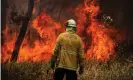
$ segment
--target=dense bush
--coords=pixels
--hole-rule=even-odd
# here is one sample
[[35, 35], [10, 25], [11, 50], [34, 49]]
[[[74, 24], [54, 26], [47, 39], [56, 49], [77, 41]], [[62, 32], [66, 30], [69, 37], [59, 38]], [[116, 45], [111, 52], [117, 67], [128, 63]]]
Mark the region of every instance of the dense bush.
[[[87, 61], [85, 65], [85, 69], [84, 74], [79, 76], [78, 79], [81, 80], [133, 80], [133, 63], [126, 63], [125, 61], [125, 63], [118, 61], [113, 62], [108, 64], [109, 63], [101, 63], [94, 61]], [[50, 76], [46, 74], [47, 68], [48, 68], [48, 64], [44, 62], [33, 63], [25, 62], [23, 63], [10, 63], [2, 64], [2, 80], [49, 80], [49, 78]]]

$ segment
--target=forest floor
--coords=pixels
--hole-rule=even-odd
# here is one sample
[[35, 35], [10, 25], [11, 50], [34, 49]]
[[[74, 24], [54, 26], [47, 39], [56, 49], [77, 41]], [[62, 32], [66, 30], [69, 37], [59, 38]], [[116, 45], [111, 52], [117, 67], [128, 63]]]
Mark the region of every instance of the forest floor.
[[[102, 63], [95, 61], [86, 61], [85, 65], [85, 69], [83, 74], [79, 76], [78, 75], [78, 80], [133, 80], [133, 62], [129, 62], [117, 60], [116, 61], [110, 62]], [[2, 64], [1, 68], [2, 72], [2, 80], [49, 80], [50, 76], [48, 75], [47, 74], [48, 63], [41, 61], [43, 62], [31, 62], [15, 63], [6, 63]]]

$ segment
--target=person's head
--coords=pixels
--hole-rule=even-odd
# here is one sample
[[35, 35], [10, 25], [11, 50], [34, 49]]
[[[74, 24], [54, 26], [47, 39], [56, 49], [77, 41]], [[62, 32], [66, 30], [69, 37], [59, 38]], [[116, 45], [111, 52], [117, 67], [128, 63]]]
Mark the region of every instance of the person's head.
[[66, 22], [65, 27], [66, 25], [66, 29], [71, 29], [75, 31], [76, 33], [76, 22], [72, 19], [70, 19]]

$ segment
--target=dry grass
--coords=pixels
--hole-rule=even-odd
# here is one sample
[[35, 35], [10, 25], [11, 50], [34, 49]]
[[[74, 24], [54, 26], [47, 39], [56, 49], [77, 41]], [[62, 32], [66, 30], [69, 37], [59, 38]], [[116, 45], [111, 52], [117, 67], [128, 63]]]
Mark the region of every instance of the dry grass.
[[[101, 63], [93, 61], [87, 61], [85, 65], [85, 69], [84, 74], [78, 77], [79, 80], [133, 80], [133, 63], [126, 63], [125, 61], [125, 63], [118, 61], [113, 62], [109, 64], [105, 63]], [[26, 62], [22, 63], [12, 63], [2, 64], [2, 80], [48, 80], [49, 76], [49, 75], [46, 74], [46, 71], [48, 67], [48, 64], [44, 62], [35, 63], [31, 63]]]

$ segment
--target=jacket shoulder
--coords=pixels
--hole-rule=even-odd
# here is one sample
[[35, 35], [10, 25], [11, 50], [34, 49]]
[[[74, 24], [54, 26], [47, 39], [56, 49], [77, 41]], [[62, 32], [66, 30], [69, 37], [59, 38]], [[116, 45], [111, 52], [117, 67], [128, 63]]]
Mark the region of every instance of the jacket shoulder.
[[80, 41], [81, 39], [81, 37], [79, 35], [75, 34]]
[[59, 34], [57, 39], [60, 40], [62, 39], [65, 33], [61, 33]]

